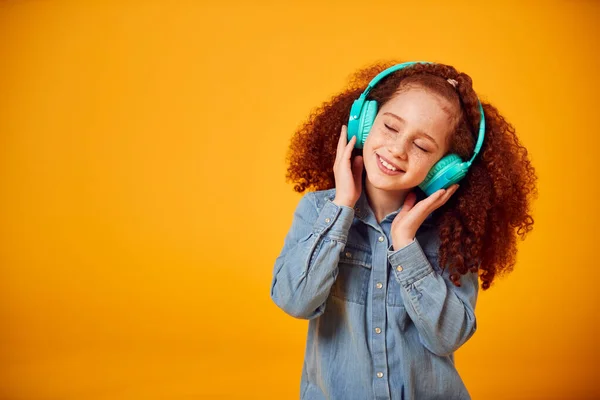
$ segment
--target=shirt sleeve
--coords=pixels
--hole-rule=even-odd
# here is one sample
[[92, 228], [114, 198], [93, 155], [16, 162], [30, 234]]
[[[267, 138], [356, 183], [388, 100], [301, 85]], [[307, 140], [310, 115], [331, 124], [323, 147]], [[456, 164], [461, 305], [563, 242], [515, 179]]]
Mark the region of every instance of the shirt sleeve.
[[400, 284], [401, 295], [407, 312], [416, 326], [422, 344], [433, 353], [440, 356], [446, 356], [454, 352], [468, 340], [476, 331], [475, 307], [478, 293], [478, 273], [470, 272], [460, 278], [461, 287], [457, 287], [450, 281], [448, 268], [443, 272], [438, 264], [437, 256], [428, 258], [424, 253], [416, 237], [411, 243], [395, 251], [388, 248], [388, 259], [392, 266], [392, 273]]
[[275, 262], [270, 295], [275, 304], [289, 315], [302, 319], [313, 319], [323, 314], [331, 288], [337, 276], [340, 253], [345, 247], [349, 230], [354, 218], [354, 208], [346, 206], [339, 206], [328, 199], [320, 211], [316, 207], [315, 192], [307, 192], [300, 200], [295, 210], [290, 228], [284, 240], [283, 247]]

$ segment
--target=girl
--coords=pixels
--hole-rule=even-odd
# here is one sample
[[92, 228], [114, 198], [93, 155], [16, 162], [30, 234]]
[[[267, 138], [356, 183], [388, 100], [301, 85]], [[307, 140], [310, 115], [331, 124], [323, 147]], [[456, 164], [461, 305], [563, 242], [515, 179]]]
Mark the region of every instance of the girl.
[[[425, 399], [470, 399], [469, 393], [455, 367], [453, 353], [473, 335], [477, 327], [475, 312], [480, 278], [483, 291], [489, 288], [496, 276], [511, 271], [515, 261], [517, 235], [524, 239], [534, 223], [529, 211], [531, 198], [537, 194], [535, 172], [512, 127], [491, 104], [479, 101], [469, 76], [448, 65], [421, 62], [376, 64], [357, 72], [347, 88], [315, 111], [294, 136], [291, 143], [287, 179], [295, 183], [297, 193], [313, 187], [300, 199], [282, 250], [275, 262], [270, 296], [277, 306], [293, 317], [310, 320], [299, 397], [306, 400]], [[443, 157], [454, 153], [464, 160], [472, 160], [467, 175], [436, 190], [427, 185]], [[365, 92], [374, 105], [371, 116], [357, 113], [352, 102]], [[357, 119], [364, 126], [356, 131]]]

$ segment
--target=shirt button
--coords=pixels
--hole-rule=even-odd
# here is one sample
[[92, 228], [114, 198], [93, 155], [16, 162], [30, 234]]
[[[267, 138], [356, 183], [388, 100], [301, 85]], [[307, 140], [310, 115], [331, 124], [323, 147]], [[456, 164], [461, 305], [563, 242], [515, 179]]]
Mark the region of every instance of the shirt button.
[[381, 330], [378, 326], [376, 329], [375, 327], [375, 332], [379, 334], [380, 332], [381, 334]]
[[346, 257], [351, 258], [352, 256], [353, 255], [349, 252], [347, 252], [345, 253]]
[[383, 283], [377, 283], [376, 286], [378, 289], [381, 289], [383, 285], [381, 284]]
[[325, 221], [327, 223], [331, 222], [330, 221], [330, 218], [326, 218]]
[[401, 265], [398, 265], [396, 268], [397, 271], [400, 272], [404, 269], [403, 268]]
[[383, 377], [383, 373], [381, 372], [377, 372], [377, 377], [382, 378]]
[[378, 239], [379, 242], [383, 242], [384, 241], [384, 237], [382, 236], [381, 235]]

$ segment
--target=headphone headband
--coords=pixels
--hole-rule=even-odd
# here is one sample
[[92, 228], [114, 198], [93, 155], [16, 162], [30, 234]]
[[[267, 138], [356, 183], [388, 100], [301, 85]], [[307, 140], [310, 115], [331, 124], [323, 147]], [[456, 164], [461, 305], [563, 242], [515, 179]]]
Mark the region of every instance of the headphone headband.
[[[356, 109], [361, 110], [368, 94], [375, 85], [386, 76], [401, 69], [418, 63], [427, 64], [433, 64], [432, 62], [422, 61], [412, 61], [398, 64], [388, 68], [378, 74], [373, 78], [360, 96], [356, 101]], [[481, 117], [480, 119], [478, 137], [475, 147], [473, 156], [471, 158], [467, 163], [467, 167], [471, 165], [474, 159], [478, 154], [482, 146], [485, 134], [485, 118], [483, 108], [478, 98], [478, 103]], [[349, 118], [352, 119], [353, 115]]]

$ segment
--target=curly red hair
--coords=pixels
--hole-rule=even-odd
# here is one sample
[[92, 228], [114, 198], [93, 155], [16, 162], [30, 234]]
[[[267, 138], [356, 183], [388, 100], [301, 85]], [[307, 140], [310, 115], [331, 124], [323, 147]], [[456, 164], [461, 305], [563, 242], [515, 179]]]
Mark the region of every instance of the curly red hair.
[[[439, 260], [441, 266], [449, 265], [451, 281], [460, 287], [460, 277], [468, 272], [478, 272], [483, 290], [488, 289], [496, 277], [512, 271], [517, 253], [516, 239], [519, 235], [523, 241], [528, 232], [532, 230], [534, 221], [530, 213], [530, 201], [537, 196], [537, 177], [526, 148], [521, 145], [514, 128], [491, 104], [481, 101], [485, 116], [485, 137], [481, 151], [475, 159], [466, 177], [461, 181], [459, 190], [441, 207], [433, 213], [433, 223], [438, 227], [440, 239]], [[302, 193], [307, 189], [324, 190], [335, 187], [333, 168], [341, 126], [347, 123], [352, 102], [361, 94], [375, 75], [398, 62], [376, 62], [359, 70], [352, 75], [346, 88], [311, 112], [307, 120], [296, 131], [292, 138], [287, 157], [288, 168], [285, 180], [294, 183], [294, 191]], [[449, 152], [458, 154], [465, 160], [471, 159], [476, 141], [480, 118], [478, 99], [469, 76], [448, 65], [437, 64], [415, 64], [388, 75], [371, 90], [366, 99], [376, 100], [380, 107], [400, 91], [412, 86], [418, 86], [447, 100], [454, 108], [449, 139]], [[457, 82], [455, 90], [446, 79], [453, 79]], [[353, 149], [353, 157], [362, 153], [362, 149]]]

